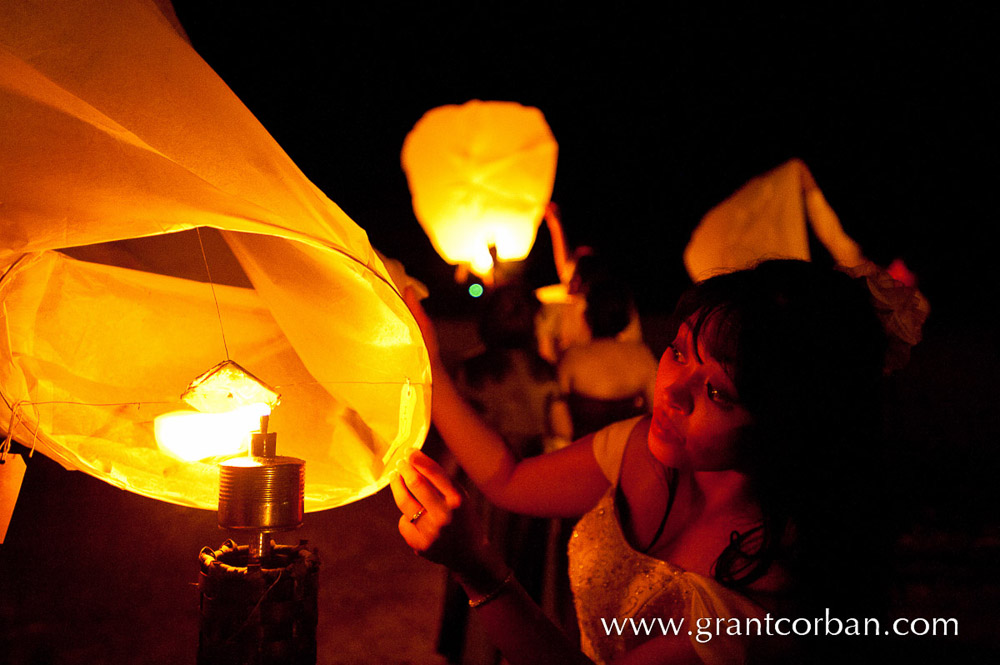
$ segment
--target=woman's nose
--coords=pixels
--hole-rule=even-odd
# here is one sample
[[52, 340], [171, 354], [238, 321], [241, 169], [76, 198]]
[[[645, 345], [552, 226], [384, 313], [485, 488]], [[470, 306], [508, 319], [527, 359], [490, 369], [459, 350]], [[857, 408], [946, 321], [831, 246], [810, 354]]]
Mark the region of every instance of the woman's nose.
[[685, 377], [677, 377], [675, 381], [671, 382], [666, 388], [665, 393], [666, 400], [669, 407], [684, 414], [689, 414], [693, 407], [693, 398], [690, 387]]

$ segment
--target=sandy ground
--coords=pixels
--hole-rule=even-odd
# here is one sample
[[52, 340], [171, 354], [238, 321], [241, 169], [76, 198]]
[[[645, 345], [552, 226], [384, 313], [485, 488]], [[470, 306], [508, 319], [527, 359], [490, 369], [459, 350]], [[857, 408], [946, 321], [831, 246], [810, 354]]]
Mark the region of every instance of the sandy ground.
[[[0, 558], [3, 577], [0, 587], [0, 662], [14, 664], [195, 663], [198, 625], [197, 554], [204, 545], [218, 547], [228, 535], [217, 527], [215, 513], [171, 506], [124, 492], [77, 472], [67, 472], [42, 456], [32, 458], [22, 495]], [[321, 560], [318, 640], [319, 664], [371, 663], [441, 665], [444, 661], [434, 653], [444, 581], [442, 569], [420, 559], [408, 549], [396, 531], [398, 513], [387, 490], [344, 508], [309, 514], [303, 528], [278, 540], [292, 545], [302, 537], [318, 550]]]

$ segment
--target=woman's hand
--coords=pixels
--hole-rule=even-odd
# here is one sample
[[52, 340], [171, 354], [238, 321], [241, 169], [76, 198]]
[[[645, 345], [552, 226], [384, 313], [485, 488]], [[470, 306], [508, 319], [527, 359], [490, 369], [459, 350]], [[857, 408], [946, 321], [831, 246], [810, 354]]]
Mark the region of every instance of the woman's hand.
[[520, 585], [497, 551], [489, 546], [478, 527], [476, 517], [466, 501], [464, 493], [452, 483], [441, 467], [421, 452], [415, 450], [406, 461], [401, 461], [391, 482], [393, 496], [402, 513], [399, 523], [399, 531], [410, 546], [425, 558], [444, 565], [455, 572], [487, 634], [509, 662], [528, 665], [547, 665], [551, 663], [564, 663], [568, 665], [593, 665], [551, 622]]
[[430, 362], [433, 369], [442, 365], [437, 333], [433, 324], [421, 305], [419, 295], [410, 287], [406, 287], [403, 293], [403, 299], [418, 325], [427, 348]]
[[478, 569], [487, 555], [488, 545], [479, 527], [477, 518], [467, 503], [465, 493], [453, 484], [443, 469], [431, 458], [419, 451], [414, 451], [407, 461], [400, 461], [397, 466], [398, 474], [391, 480], [390, 485], [396, 505], [403, 512], [399, 522], [399, 531], [410, 547], [427, 559], [443, 565], [460, 574]]

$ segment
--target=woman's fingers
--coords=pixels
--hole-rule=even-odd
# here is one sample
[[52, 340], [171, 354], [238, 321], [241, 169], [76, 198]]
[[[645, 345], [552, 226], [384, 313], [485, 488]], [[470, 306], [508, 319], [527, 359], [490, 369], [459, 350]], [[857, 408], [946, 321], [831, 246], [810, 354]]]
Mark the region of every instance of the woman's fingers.
[[[438, 535], [438, 528], [432, 525], [427, 509], [412, 495], [401, 476], [397, 472], [390, 481], [390, 486], [395, 502], [401, 513], [398, 524], [398, 530], [408, 545], [418, 553], [425, 552], [433, 545]], [[427, 519], [422, 528], [420, 522]]]
[[407, 488], [400, 475], [396, 473], [391, 476], [389, 485], [395, 502], [400, 511], [405, 515], [413, 514], [420, 510], [423, 506], [414, 498]]
[[409, 464], [429, 481], [444, 500], [446, 505], [451, 509], [457, 508], [463, 503], [463, 492], [454, 485], [450, 478], [441, 466], [431, 458], [419, 450], [415, 450], [409, 457]]
[[435, 523], [444, 524], [450, 522], [450, 513], [452, 509], [445, 497], [429, 479], [419, 470], [409, 462], [402, 461], [397, 464], [397, 468], [410, 494], [430, 513], [435, 513]]
[[397, 472], [389, 482], [396, 504], [402, 513], [399, 522], [399, 531], [406, 541], [415, 551], [439, 563], [446, 563], [449, 559], [448, 552], [468, 549], [465, 540], [478, 541], [477, 536], [473, 535], [470, 540], [460, 535], [456, 541], [456, 533], [466, 531], [465, 520], [457, 520], [462, 523], [457, 526], [453, 523], [456, 511], [462, 508], [464, 493], [453, 484], [444, 470], [434, 460], [416, 450], [408, 460], [397, 462]]
[[446, 472], [432, 459], [420, 452], [413, 452], [407, 461], [400, 461], [390, 483], [394, 499], [402, 514], [399, 520], [399, 531], [410, 547], [423, 557], [459, 572], [476, 563], [486, 543], [473, 514], [464, 503], [464, 492], [452, 483]]

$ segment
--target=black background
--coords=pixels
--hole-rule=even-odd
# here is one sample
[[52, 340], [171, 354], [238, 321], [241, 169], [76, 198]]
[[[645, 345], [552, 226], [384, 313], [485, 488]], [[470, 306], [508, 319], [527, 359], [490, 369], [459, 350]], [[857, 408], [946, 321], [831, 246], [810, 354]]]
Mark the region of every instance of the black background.
[[[882, 266], [899, 256], [916, 272], [937, 313], [980, 316], [982, 307], [965, 298], [970, 284], [983, 281], [991, 253], [993, 143], [987, 135], [996, 113], [989, 10], [958, 6], [942, 10], [814, 4], [790, 10], [699, 4], [698, 8], [627, 3], [586, 9], [575, 3], [448, 2], [283, 4], [181, 1], [175, 8], [196, 49], [232, 88], [310, 178], [368, 232], [374, 245], [436, 288], [440, 302], [453, 307], [451, 271], [435, 254], [415, 220], [399, 156], [404, 136], [427, 109], [474, 99], [514, 101], [541, 108], [561, 148], [553, 199], [562, 206], [569, 245], [593, 245], [630, 277], [645, 312], [668, 310], [687, 280], [679, 257], [699, 217], [749, 179], [793, 157], [804, 159], [848, 232]], [[555, 280], [544, 227], [528, 266], [529, 277], [539, 285]]]

